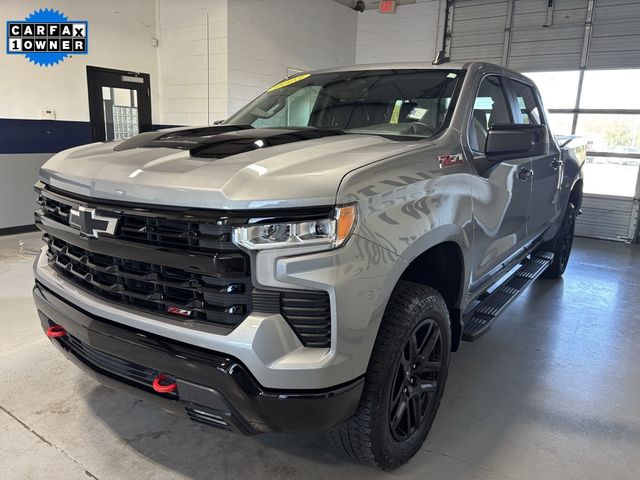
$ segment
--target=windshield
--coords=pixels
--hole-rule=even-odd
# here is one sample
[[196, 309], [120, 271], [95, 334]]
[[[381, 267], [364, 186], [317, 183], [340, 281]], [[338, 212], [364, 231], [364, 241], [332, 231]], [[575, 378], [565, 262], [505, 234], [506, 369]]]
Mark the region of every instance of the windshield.
[[230, 118], [225, 124], [250, 126], [256, 128], [307, 128], [336, 130], [347, 133], [374, 134], [393, 137], [398, 136], [425, 138], [433, 136], [445, 127], [449, 117], [448, 113], [453, 104], [452, 99], [462, 72], [458, 70], [376, 70], [297, 75], [275, 85]]

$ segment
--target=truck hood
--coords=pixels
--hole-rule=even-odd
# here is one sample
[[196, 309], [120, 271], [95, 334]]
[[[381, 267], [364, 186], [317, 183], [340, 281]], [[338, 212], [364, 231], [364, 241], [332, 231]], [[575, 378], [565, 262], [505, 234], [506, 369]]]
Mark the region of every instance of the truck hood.
[[[186, 141], [175, 143], [157, 141], [159, 134], [155, 132], [120, 142], [96, 143], [60, 152], [45, 163], [40, 172], [41, 180], [53, 187], [88, 197], [137, 203], [217, 209], [285, 208], [334, 204], [340, 182], [347, 173], [368, 164], [431, 145], [428, 141], [396, 141], [375, 135], [357, 135], [349, 134], [322, 136], [311, 139], [295, 130], [252, 129], [229, 133], [223, 129], [222, 133], [208, 135], [206, 144]], [[288, 133], [288, 141], [275, 141]], [[210, 153], [200, 157], [203, 147]], [[254, 149], [246, 150], [249, 141]]]

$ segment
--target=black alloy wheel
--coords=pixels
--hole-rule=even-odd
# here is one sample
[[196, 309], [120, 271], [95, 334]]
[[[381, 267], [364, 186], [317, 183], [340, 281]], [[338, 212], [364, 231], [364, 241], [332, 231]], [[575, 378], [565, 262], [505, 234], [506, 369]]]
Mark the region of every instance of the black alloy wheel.
[[441, 294], [429, 286], [401, 280], [393, 291], [381, 323], [365, 377], [365, 382], [360, 402], [354, 414], [330, 432], [333, 441], [355, 459], [386, 471], [392, 470], [408, 461], [420, 448], [426, 439], [435, 418], [445, 388], [451, 351], [451, 325], [448, 308]]
[[434, 398], [438, 388], [439, 373], [442, 366], [442, 341], [439, 327], [433, 319], [424, 319], [414, 328], [406, 342], [398, 360], [390, 392], [389, 425], [394, 439], [400, 442], [405, 441], [417, 431], [425, 418], [435, 406]]
[[542, 246], [541, 250], [549, 250], [553, 252], [554, 257], [552, 262], [542, 275], [544, 278], [558, 278], [564, 273], [568, 264], [573, 242], [577, 211], [574, 203], [568, 203], [562, 223], [556, 235], [552, 241]]
[[568, 215], [563, 226], [562, 235], [560, 239], [559, 250], [558, 252], [560, 269], [563, 273], [566, 268], [572, 248], [575, 226], [575, 215]]

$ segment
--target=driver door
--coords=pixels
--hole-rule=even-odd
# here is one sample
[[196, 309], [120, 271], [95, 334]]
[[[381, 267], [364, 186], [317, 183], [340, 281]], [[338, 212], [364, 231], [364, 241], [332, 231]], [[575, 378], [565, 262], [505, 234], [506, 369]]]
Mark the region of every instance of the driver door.
[[505, 90], [505, 79], [499, 75], [487, 75], [480, 82], [474, 102], [471, 109], [466, 136], [472, 164], [478, 170], [472, 181], [473, 228], [474, 234], [471, 279], [471, 289], [478, 287], [486, 281], [527, 242], [527, 226], [532, 180], [531, 173], [531, 162], [529, 158], [521, 158], [499, 162], [490, 162], [484, 153], [487, 134], [493, 124], [514, 124], [514, 112]]

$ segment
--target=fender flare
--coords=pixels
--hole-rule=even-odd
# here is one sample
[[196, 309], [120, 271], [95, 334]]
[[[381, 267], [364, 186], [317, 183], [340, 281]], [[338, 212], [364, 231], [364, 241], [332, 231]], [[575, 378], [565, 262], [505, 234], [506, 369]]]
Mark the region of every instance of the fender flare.
[[[386, 310], [391, 294], [408, 267], [421, 255], [432, 248], [444, 243], [455, 243], [461, 251], [461, 259], [463, 268], [461, 286], [458, 300], [450, 312], [452, 333], [461, 333], [463, 324], [460, 306], [466, 296], [466, 289], [469, 283], [471, 259], [469, 258], [471, 249], [470, 240], [460, 226], [453, 224], [439, 226], [429, 231], [408, 246], [399, 256], [385, 280], [384, 291], [389, 292], [389, 296], [384, 300], [384, 312]], [[459, 335], [452, 335], [452, 349], [456, 350], [460, 340]], [[380, 324], [376, 327], [379, 331]]]

